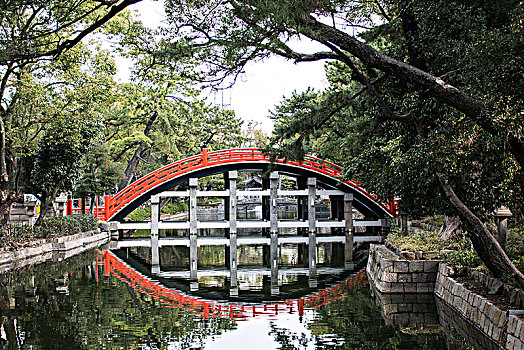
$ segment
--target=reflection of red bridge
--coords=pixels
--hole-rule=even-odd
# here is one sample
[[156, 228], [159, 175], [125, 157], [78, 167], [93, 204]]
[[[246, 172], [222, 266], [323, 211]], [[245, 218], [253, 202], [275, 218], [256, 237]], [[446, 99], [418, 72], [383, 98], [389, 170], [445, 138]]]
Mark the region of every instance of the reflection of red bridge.
[[111, 251], [106, 251], [100, 254], [99, 259], [103, 260], [105, 276], [114, 275], [137, 291], [151, 296], [168, 307], [183, 308], [196, 313], [206, 318], [231, 318], [239, 320], [243, 320], [261, 315], [275, 315], [281, 312], [293, 313], [298, 311], [299, 317], [303, 315], [304, 309], [315, 309], [330, 303], [343, 297], [347, 289], [358, 289], [366, 285], [368, 281], [365, 269], [337, 285], [300, 298], [278, 302], [269, 302], [260, 304], [246, 305], [214, 301], [190, 296], [182, 292], [168, 288], [156, 281], [138, 272], [117, 257]]

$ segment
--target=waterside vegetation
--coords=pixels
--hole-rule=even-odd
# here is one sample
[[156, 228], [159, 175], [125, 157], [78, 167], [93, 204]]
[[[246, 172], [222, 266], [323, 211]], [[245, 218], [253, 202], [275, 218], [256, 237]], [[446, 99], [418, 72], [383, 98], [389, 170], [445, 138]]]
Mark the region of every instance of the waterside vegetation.
[[0, 251], [5, 250], [15, 250], [26, 247], [36, 240], [73, 235], [82, 232], [92, 231], [98, 229], [98, 221], [93, 215], [70, 215], [62, 217], [53, 217], [44, 219], [42, 224], [37, 226], [25, 225], [9, 225], [4, 228], [0, 229]]

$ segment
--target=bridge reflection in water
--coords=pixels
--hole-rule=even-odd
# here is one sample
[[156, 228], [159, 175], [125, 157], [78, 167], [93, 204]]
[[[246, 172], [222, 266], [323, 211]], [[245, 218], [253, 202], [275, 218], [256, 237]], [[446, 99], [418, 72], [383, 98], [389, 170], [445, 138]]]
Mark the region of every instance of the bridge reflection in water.
[[[366, 272], [363, 268], [356, 272], [349, 272], [341, 268], [327, 267], [319, 268], [319, 288], [312, 289], [299, 277], [307, 273], [299, 268], [289, 268], [280, 272], [279, 285], [284, 286], [288, 285], [288, 293], [282, 293], [278, 297], [270, 296], [264, 284], [268, 280], [262, 279], [262, 285], [258, 286], [251, 284], [247, 289], [251, 291], [257, 290], [261, 293], [248, 293], [243, 297], [227, 299], [227, 293], [217, 293], [217, 289], [227, 289], [231, 287], [224, 282], [213, 288], [204, 287], [192, 293], [182, 281], [189, 283], [188, 275], [182, 272], [151, 275], [149, 267], [141, 261], [139, 249], [134, 249], [134, 253], [127, 249], [118, 251], [107, 251], [100, 253], [97, 263], [103, 264], [104, 273], [106, 277], [114, 276], [142, 295], [150, 296], [164, 307], [182, 309], [203, 319], [225, 319], [235, 322], [239, 322], [257, 319], [282, 322], [283, 317], [299, 317], [301, 324], [303, 317], [307, 319], [327, 308], [333, 303], [347, 302], [348, 295], [358, 295], [370, 288]], [[416, 340], [412, 344], [408, 339], [399, 340], [406, 349], [420, 348], [421, 344], [431, 344], [430, 349], [469, 349], [470, 343], [476, 349], [497, 349], [496, 345], [476, 330], [464, 324], [461, 318], [440, 301], [436, 301], [433, 294], [420, 294], [382, 295], [371, 285], [372, 294], [381, 313], [386, 326], [393, 327], [401, 327], [402, 333], [414, 335]], [[216, 270], [210, 269], [198, 271], [202, 274], [199, 280], [201, 285], [206, 285], [206, 280], [224, 276], [225, 270]], [[328, 348], [351, 345], [347, 338], [342, 342], [340, 335], [331, 337], [324, 335], [324, 341]], [[264, 269], [246, 269], [246, 275], [265, 276]], [[335, 258], [325, 262], [335, 265], [340, 262]], [[390, 332], [380, 326], [379, 329], [385, 334]], [[356, 337], [354, 346], [362, 341]], [[357, 308], [347, 311], [360, 313]], [[310, 348], [304, 344], [298, 348]], [[173, 278], [179, 281], [174, 283]], [[342, 316], [336, 313], [337, 318]], [[378, 341], [375, 345], [380, 346]]]
[[[130, 250], [88, 252], [63, 261], [15, 270], [0, 275], [0, 348], [13, 349], [210, 349], [314, 349], [469, 349], [450, 329], [464, 329], [469, 342], [479, 349], [493, 349], [483, 338], [474, 339], [476, 331], [455, 323], [453, 311], [443, 313], [440, 306], [435, 307], [433, 298], [410, 295], [380, 296], [379, 309], [371, 298], [366, 276], [363, 271], [338, 273], [334, 275], [320, 274], [318, 288], [312, 290], [299, 272], [280, 273], [281, 294], [273, 297], [265, 286], [270, 281], [257, 272], [260, 268], [253, 268], [256, 283], [251, 284], [236, 297], [217, 291], [230, 288], [227, 283], [219, 282], [212, 286], [209, 282], [225, 281], [226, 277], [203, 277], [199, 279], [201, 287], [197, 292], [189, 292], [189, 281], [183, 278], [164, 278], [153, 274], [136, 247], [135, 253]], [[201, 271], [213, 271], [212, 262], [217, 256], [202, 250], [202, 256], [209, 256]], [[286, 248], [282, 260], [295, 255], [296, 250]], [[329, 258], [322, 268], [331, 269], [334, 260]]]
[[191, 295], [180, 290], [168, 287], [161, 282], [138, 271], [115, 254], [115, 252], [105, 251], [99, 257], [98, 261], [104, 265], [104, 273], [107, 277], [115, 276], [130, 286], [138, 292], [151, 296], [166, 306], [186, 309], [200, 315], [205, 318], [227, 318], [242, 320], [263, 315], [276, 315], [280, 312], [293, 313], [303, 316], [305, 308], [310, 309], [318, 308], [343, 297], [347, 290], [358, 289], [368, 285], [367, 274], [362, 270], [339, 283], [333, 286], [307, 294], [298, 298], [272, 301], [266, 301], [262, 303], [237, 303], [229, 301], [207, 299]]

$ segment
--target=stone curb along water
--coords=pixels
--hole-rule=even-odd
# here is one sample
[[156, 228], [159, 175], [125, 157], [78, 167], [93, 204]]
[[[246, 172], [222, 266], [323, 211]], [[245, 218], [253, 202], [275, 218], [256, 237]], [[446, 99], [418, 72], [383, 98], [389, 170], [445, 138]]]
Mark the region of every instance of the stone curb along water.
[[[383, 245], [372, 244], [366, 269], [369, 277], [379, 292], [384, 293], [433, 293], [467, 319], [488, 336], [506, 349], [515, 350], [524, 350], [524, 321], [517, 316], [524, 314], [523, 310], [502, 310], [485, 298], [469, 290], [453, 278], [454, 270], [439, 260], [404, 260]], [[468, 272], [470, 277], [485, 285], [488, 289], [498, 284], [505, 289], [517, 305], [524, 305], [524, 292], [513, 289], [493, 278], [477, 271]]]
[[6, 251], [0, 252], [0, 272], [6, 269], [2, 269], [1, 266], [14, 263], [23, 260], [54, 253], [62, 253], [67, 252], [81, 248], [91, 246], [96, 243], [101, 244], [105, 243], [109, 238], [109, 232], [102, 232], [98, 229], [67, 236], [66, 236], [35, 242], [38, 246], [35, 246], [14, 251]]

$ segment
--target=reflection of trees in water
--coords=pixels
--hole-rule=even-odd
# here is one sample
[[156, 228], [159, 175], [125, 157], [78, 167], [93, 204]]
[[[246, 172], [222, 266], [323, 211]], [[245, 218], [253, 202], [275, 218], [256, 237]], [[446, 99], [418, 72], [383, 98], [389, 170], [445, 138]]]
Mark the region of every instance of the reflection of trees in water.
[[270, 329], [269, 335], [273, 337], [278, 344], [280, 345], [279, 349], [285, 350], [296, 349], [304, 349], [308, 347], [308, 345], [314, 344], [315, 340], [314, 336], [303, 333], [298, 334], [291, 332], [286, 328], [278, 327], [274, 322], [270, 322]]
[[280, 327], [272, 322], [270, 326], [271, 330], [269, 334], [279, 343], [281, 349], [305, 349], [314, 344], [315, 349], [431, 349], [447, 349], [446, 333], [423, 333], [412, 334], [402, 332], [399, 327], [391, 326], [386, 326], [375, 304], [371, 298], [367, 289], [362, 289], [355, 291], [348, 291], [346, 297], [332, 302], [316, 310], [316, 316], [310, 320], [304, 319], [305, 327], [311, 331], [311, 335], [303, 333], [298, 334], [288, 329]]
[[[96, 282], [96, 266], [91, 263], [71, 265], [68, 270], [62, 271], [58, 268], [53, 269], [53, 273], [33, 268], [29, 274], [22, 271], [0, 276], [0, 305], [1, 321], [9, 341], [7, 348], [17, 349], [16, 343], [23, 343], [25, 348], [32, 346], [37, 349], [98, 349], [107, 345], [111, 348], [133, 348], [148, 347], [162, 349], [167, 348], [169, 342], [177, 342], [177, 347], [183, 349], [202, 346], [207, 337], [220, 334], [225, 330], [236, 328], [236, 323], [228, 319], [203, 319], [186, 310], [166, 307], [151, 297], [137, 293], [114, 277], [107, 278], [100, 274]], [[35, 281], [36, 295], [29, 298], [27, 284], [31, 274], [38, 276]], [[16, 286], [16, 308], [10, 308], [10, 295]], [[62, 278], [65, 272], [70, 272], [66, 279]]]

